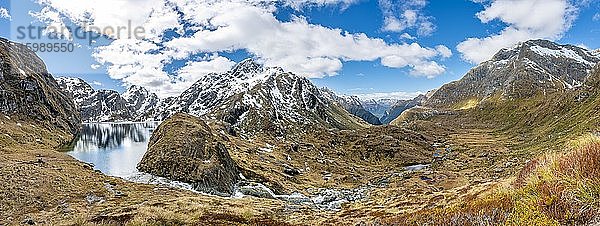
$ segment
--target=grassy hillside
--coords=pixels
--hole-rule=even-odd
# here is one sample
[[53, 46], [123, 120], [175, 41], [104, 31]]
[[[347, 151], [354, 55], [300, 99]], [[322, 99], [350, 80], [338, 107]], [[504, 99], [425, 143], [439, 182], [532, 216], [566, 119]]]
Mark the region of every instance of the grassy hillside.
[[546, 154], [530, 161], [511, 182], [500, 185], [490, 192], [479, 196], [471, 197], [459, 204], [443, 208], [427, 209], [386, 219], [387, 223], [405, 222], [409, 225], [573, 225], [592, 224], [600, 222], [600, 137], [593, 135], [589, 135], [568, 143], [571, 148], [564, 154]]

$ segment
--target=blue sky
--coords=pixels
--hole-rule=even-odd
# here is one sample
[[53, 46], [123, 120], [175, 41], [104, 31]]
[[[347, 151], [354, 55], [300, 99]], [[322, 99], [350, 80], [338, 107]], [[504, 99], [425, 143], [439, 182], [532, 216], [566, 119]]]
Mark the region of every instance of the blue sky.
[[[360, 95], [364, 97], [407, 97], [436, 88], [451, 81], [459, 79], [472, 67], [500, 48], [508, 47], [526, 39], [543, 38], [566, 44], [580, 45], [592, 49], [600, 48], [599, 1], [537, 0], [386, 0], [372, 1], [350, 0], [306, 0], [239, 2], [231, 0], [219, 5], [212, 5], [199, 1], [197, 8], [212, 8], [209, 12], [191, 11], [177, 4], [193, 4], [182, 0], [171, 1], [171, 7], [145, 9], [149, 12], [164, 11], [164, 15], [145, 17], [144, 9], [129, 12], [125, 9], [111, 10], [109, 5], [80, 3], [87, 1], [43, 0], [39, 4], [29, 0], [0, 0], [0, 7], [6, 9], [10, 16], [0, 19], [0, 36], [21, 42], [71, 42], [79, 47], [72, 53], [38, 53], [47, 64], [50, 72], [56, 76], [74, 76], [82, 78], [98, 88], [124, 90], [127, 85], [135, 84], [142, 85], [164, 96], [175, 95], [207, 72], [227, 70], [233, 63], [251, 56], [268, 65], [276, 65], [308, 77], [319, 86], [327, 86], [339, 93]], [[160, 28], [140, 42], [118, 42], [105, 37], [90, 45], [87, 40], [75, 38], [71, 41], [27, 38], [19, 39], [17, 29], [31, 24], [42, 27], [57, 21], [68, 27], [78, 27], [83, 17], [91, 17], [98, 26], [117, 26], [131, 20], [147, 26]], [[368, 40], [352, 41], [337, 43], [329, 40], [341, 40], [357, 34], [365, 34]], [[167, 0], [120, 0], [133, 5], [152, 1], [162, 3]], [[310, 51], [303, 52], [296, 44], [310, 43]], [[453, 55], [447, 56], [439, 48], [440, 44], [450, 50]], [[241, 29], [224, 37], [219, 32], [235, 30]], [[232, 16], [226, 13], [240, 8], [245, 8]], [[204, 31], [210, 39], [193, 35]], [[203, 22], [204, 17], [201, 13], [209, 14], [209, 22]], [[254, 30], [244, 30], [242, 26], [253, 26]], [[125, 16], [140, 12], [133, 19]], [[174, 14], [179, 19], [169, 23]], [[188, 46], [193, 40], [200, 44]], [[173, 46], [178, 51], [166, 51]], [[239, 33], [239, 38], [230, 36]], [[250, 12], [246, 8], [257, 9]]]

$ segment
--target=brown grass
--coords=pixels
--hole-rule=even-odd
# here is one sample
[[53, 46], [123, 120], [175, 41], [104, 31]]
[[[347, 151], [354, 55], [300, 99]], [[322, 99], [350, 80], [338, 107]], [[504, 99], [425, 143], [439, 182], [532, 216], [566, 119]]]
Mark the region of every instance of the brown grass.
[[384, 221], [385, 224], [396, 225], [463, 225], [467, 226], [476, 225], [493, 225], [499, 222], [505, 222], [510, 212], [514, 205], [514, 201], [508, 193], [497, 193], [481, 199], [474, 199], [466, 201], [460, 205], [448, 208], [422, 210], [412, 213], [398, 216]]
[[511, 186], [498, 188], [490, 194], [466, 199], [461, 204], [442, 208], [420, 210], [415, 212], [396, 216], [385, 220], [385, 224], [396, 225], [586, 225], [600, 223], [600, 139], [586, 139], [578, 141], [568, 153], [562, 155], [548, 154], [532, 160], [524, 166], [515, 179]]
[[567, 176], [572, 177], [581, 180], [590, 180], [597, 184], [600, 183], [600, 142], [595, 142], [586, 145], [568, 154], [562, 158], [558, 162], [558, 171]]

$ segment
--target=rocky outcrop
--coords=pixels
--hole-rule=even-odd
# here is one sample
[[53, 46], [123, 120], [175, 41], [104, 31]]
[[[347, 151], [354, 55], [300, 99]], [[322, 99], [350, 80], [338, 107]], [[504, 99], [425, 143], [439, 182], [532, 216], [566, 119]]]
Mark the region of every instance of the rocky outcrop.
[[234, 186], [240, 179], [240, 173], [236, 164], [231, 158], [225, 145], [227, 138], [213, 130], [203, 121], [193, 116], [181, 113], [177, 113], [162, 123], [153, 134], [150, 141], [148, 150], [138, 165], [140, 171], [167, 178], [192, 184], [195, 190], [217, 195], [230, 196], [233, 192]]
[[23, 45], [0, 38], [0, 113], [10, 117], [37, 121], [41, 124], [49, 124], [49, 128], [54, 128], [74, 134], [80, 129], [81, 118], [72, 99], [62, 92], [53, 77], [49, 74], [43, 61], [33, 52]]

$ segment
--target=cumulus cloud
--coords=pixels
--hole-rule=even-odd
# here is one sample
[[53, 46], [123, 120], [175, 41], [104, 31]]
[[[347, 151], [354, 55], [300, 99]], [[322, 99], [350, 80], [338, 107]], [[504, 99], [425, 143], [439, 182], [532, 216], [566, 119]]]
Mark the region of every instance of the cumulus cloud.
[[593, 17], [593, 19], [592, 17], [593, 21], [600, 21], [600, 13], [596, 13]]
[[427, 0], [379, 0], [379, 4], [384, 16], [384, 21], [383, 30], [391, 32], [402, 32], [408, 29], [416, 29], [417, 34], [420, 36], [429, 36], [434, 32], [436, 28], [434, 24], [429, 20], [433, 19], [423, 13], [423, 8], [428, 4]]
[[225, 72], [231, 69], [236, 63], [224, 57], [216, 55], [212, 55], [200, 61], [191, 61], [187, 62], [183, 68], [179, 69], [178, 74], [182, 79], [194, 81], [197, 78], [198, 74], [220, 73]]
[[98, 86], [103, 86], [103, 84], [101, 82], [97, 81], [92, 81], [92, 84]]
[[555, 40], [561, 38], [564, 33], [571, 27], [577, 13], [577, 7], [568, 0], [495, 0], [487, 1], [475, 0], [484, 4], [486, 8], [475, 16], [483, 23], [488, 23], [494, 20], [499, 20], [508, 25], [503, 30], [496, 34], [487, 37], [479, 38], [469, 38], [461, 43], [457, 47], [458, 51], [462, 53], [462, 58], [472, 63], [479, 63], [490, 59], [500, 49], [512, 46], [519, 42], [534, 39], [548, 39]]
[[[210, 72], [219, 72], [229, 70], [234, 62], [222, 56], [218, 53], [243, 50], [268, 66], [278, 66], [306, 77], [319, 77], [336, 75], [347, 61], [381, 61], [382, 65], [393, 68], [409, 67], [411, 75], [433, 77], [444, 72], [445, 68], [437, 63], [436, 59], [449, 56], [448, 49], [439, 46], [434, 48], [423, 47], [416, 43], [408, 44], [388, 43], [381, 39], [369, 37], [362, 33], [350, 33], [342, 30], [309, 23], [305, 18], [295, 17], [285, 22], [279, 21], [274, 14], [277, 9], [273, 1], [251, 0], [202, 1], [196, 0], [107, 0], [100, 4], [96, 1], [88, 0], [73, 1], [69, 0], [39, 0], [44, 8], [39, 14], [40, 18], [53, 16], [46, 23], [61, 22], [67, 19], [79, 24], [92, 24], [99, 27], [118, 26], [129, 23], [146, 28], [147, 32], [143, 39], [131, 39], [117, 32], [112, 35], [114, 39], [109, 45], [97, 47], [93, 55], [98, 62], [106, 67], [111, 78], [120, 80], [127, 84], [141, 85], [163, 96], [170, 96], [179, 94], [200, 78]], [[174, 72], [166, 72], [164, 67], [177, 59], [187, 62], [182, 68]], [[315, 1], [309, 0], [301, 4], [349, 4], [353, 1]], [[181, 35], [164, 39], [165, 33], [172, 31]]]
[[447, 58], [451, 57], [453, 55], [451, 50], [447, 47], [443, 45], [439, 45], [437, 46], [436, 47], [437, 51], [441, 54], [442, 57]]
[[6, 19], [11, 20], [11, 16], [9, 12], [6, 8], [0, 7], [0, 19]]

